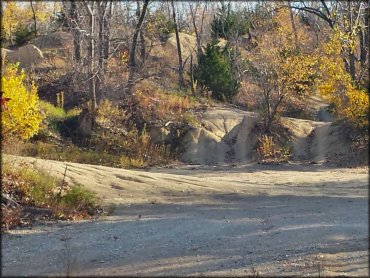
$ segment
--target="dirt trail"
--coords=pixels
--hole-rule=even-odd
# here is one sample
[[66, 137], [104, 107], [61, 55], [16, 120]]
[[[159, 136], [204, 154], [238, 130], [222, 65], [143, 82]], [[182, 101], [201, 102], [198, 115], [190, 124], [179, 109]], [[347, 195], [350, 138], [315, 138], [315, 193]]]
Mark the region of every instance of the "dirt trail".
[[318, 162], [324, 162], [325, 158], [325, 150], [328, 148], [327, 143], [328, 143], [327, 139], [329, 135], [330, 131], [330, 127], [331, 123], [330, 123], [323, 125], [315, 129], [315, 135], [312, 144], [314, 146], [313, 151], [314, 149], [314, 153], [311, 154], [313, 158], [313, 161]]
[[299, 165], [291, 164], [275, 166], [252, 164], [235, 167], [178, 166], [171, 169], [164, 168], [145, 171], [134, 171], [98, 166], [23, 158], [6, 157], [14, 161], [29, 161], [39, 167], [62, 176], [67, 165], [67, 178], [93, 190], [103, 197], [103, 203], [116, 206], [112, 214], [93, 221], [50, 223], [39, 224], [31, 228], [15, 230], [3, 236], [2, 245], [2, 274], [7, 275], [148, 275], [273, 275], [368, 275], [368, 174], [366, 169], [349, 169], [329, 168], [318, 165]]

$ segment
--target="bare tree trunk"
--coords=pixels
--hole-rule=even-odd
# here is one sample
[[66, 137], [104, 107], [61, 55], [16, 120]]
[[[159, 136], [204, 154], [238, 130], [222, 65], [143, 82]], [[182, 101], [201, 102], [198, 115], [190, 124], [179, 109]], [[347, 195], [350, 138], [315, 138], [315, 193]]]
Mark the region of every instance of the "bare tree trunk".
[[32, 10], [34, 25], [34, 36], [37, 36], [37, 22], [36, 13], [34, 9], [33, 2], [32, 0], [30, 1], [30, 5]]
[[363, 30], [359, 30], [360, 50], [360, 59], [361, 73], [358, 78], [358, 82], [361, 82], [361, 80], [364, 74], [368, 68], [369, 63], [368, 63], [369, 43], [369, 32], [370, 28], [369, 21], [369, 13], [370, 11], [368, 5], [365, 9], [364, 14], [364, 26], [366, 26]]
[[202, 54], [201, 36], [203, 31], [203, 29], [204, 17], [206, 8], [203, 9], [202, 17], [201, 22], [201, 26], [199, 31], [196, 24], [196, 18], [198, 6], [199, 5], [198, 3], [194, 11], [193, 8], [192, 4], [189, 4], [192, 20], [194, 31], [196, 36], [197, 48], [197, 57], [199, 62], [199, 59]]
[[71, 3], [69, 14], [69, 23], [73, 37], [74, 53], [74, 60], [78, 63], [81, 59], [81, 41], [80, 32], [78, 28], [79, 23], [78, 22], [79, 13], [77, 7], [75, 0], [73, 0], [69, 3]]
[[101, 85], [104, 81], [104, 71], [105, 73], [104, 66], [104, 39], [106, 30], [105, 29], [104, 22], [106, 15], [106, 10], [108, 2], [100, 1], [98, 1], [96, 9], [97, 13], [98, 33], [98, 39], [95, 44], [96, 44], [96, 50], [98, 57], [98, 66], [97, 71], [96, 69], [97, 75], [95, 81], [95, 87], [97, 91], [101, 91]]
[[190, 59], [190, 79], [191, 91], [194, 96], [196, 92], [195, 87], [194, 77], [193, 62], [193, 54], [191, 54]]
[[[205, 13], [207, 7], [205, 3], [202, 14], [200, 29], [197, 28], [196, 21], [197, 12], [199, 5], [197, 2], [195, 9], [194, 11], [193, 8], [193, 4], [189, 4], [192, 21], [196, 37], [197, 49], [197, 62], [198, 64], [200, 60], [203, 53], [202, 48], [202, 37], [204, 21]], [[192, 94], [195, 95], [199, 88], [196, 88], [194, 73], [194, 68], [193, 55], [191, 55], [190, 66], [190, 77]]]
[[356, 79], [356, 74], [355, 59], [355, 55], [353, 51], [349, 50], [349, 71], [353, 81], [357, 80]]
[[[350, 47], [348, 51], [349, 61], [349, 72], [351, 76], [354, 81], [356, 80], [356, 75], [355, 60], [355, 56], [354, 52]], [[353, 15], [352, 7], [351, 2], [352, 1], [348, 0], [348, 14], [349, 24], [349, 28], [348, 32], [350, 32], [352, 31], [354, 22]]]
[[91, 111], [95, 110], [97, 107], [96, 88], [95, 57], [95, 17], [96, 7], [95, 9], [96, 2], [92, 0], [91, 4], [84, 2], [85, 6], [88, 11], [89, 15], [89, 20], [90, 34], [88, 50], [88, 56], [89, 62], [88, 66], [89, 86], [89, 92], [90, 96], [91, 108], [90, 106]]
[[361, 68], [364, 68], [365, 66], [367, 54], [366, 40], [365, 31], [361, 30], [360, 29], [358, 36], [359, 34], [360, 46], [360, 58]]
[[[146, 57], [146, 50], [145, 39], [143, 29], [141, 29], [139, 34], [140, 38], [140, 52], [141, 64], [141, 68], [144, 65]], [[137, 16], [139, 20], [139, 18], [141, 13], [140, 8], [140, 4], [139, 0], [137, 0]]]
[[146, 58], [146, 49], [144, 33], [141, 30], [140, 32], [140, 52], [141, 62], [141, 66], [143, 66], [145, 62]]
[[290, 17], [292, 26], [293, 33], [294, 35], [295, 45], [296, 49], [298, 47], [298, 43], [297, 32], [294, 20], [293, 9], [292, 9], [290, 1], [288, 1], [288, 5], [290, 13]]
[[136, 53], [136, 49], [138, 41], [139, 33], [141, 29], [147, 9], [148, 3], [149, 5], [149, 0], [144, 0], [144, 2], [142, 10], [137, 24], [135, 30], [132, 41], [129, 57], [129, 76], [128, 81], [126, 87], [126, 94], [128, 95], [132, 94], [132, 90], [137, 71]]
[[110, 44], [111, 27], [110, 23], [112, 18], [113, 12], [113, 1], [110, 1], [108, 11], [107, 17], [106, 17], [104, 22], [105, 28], [106, 32], [105, 30], [104, 48], [104, 55], [105, 63], [109, 56]]
[[96, 11], [97, 11], [98, 35], [98, 39], [96, 43], [96, 45], [98, 56], [98, 66], [99, 72], [102, 68], [103, 64], [103, 36], [104, 32], [105, 32], [103, 23], [103, 19], [105, 15], [105, 7], [107, 3], [105, 1], [105, 3], [101, 1], [98, 3]]
[[100, 1], [97, 7], [98, 20], [99, 26], [99, 32], [97, 45], [99, 56], [99, 70], [103, 73], [105, 70], [105, 61], [108, 57], [109, 49], [109, 42], [110, 34], [109, 23], [111, 15], [111, 9], [112, 1], [108, 2], [104, 1]]
[[173, 20], [175, 28], [175, 32], [177, 45], [178, 58], [179, 62], [178, 75], [179, 73], [179, 82], [180, 88], [184, 87], [185, 85], [183, 74], [183, 66], [181, 50], [181, 46], [180, 41], [178, 28], [176, 18], [176, 14], [173, 0], [171, 0], [171, 2], [173, 13]]

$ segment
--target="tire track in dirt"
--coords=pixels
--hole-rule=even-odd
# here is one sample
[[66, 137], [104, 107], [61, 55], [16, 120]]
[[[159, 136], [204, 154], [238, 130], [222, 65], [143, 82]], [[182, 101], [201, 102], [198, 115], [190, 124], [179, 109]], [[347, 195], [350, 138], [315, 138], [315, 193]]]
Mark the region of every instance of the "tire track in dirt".
[[[368, 174], [367, 169], [352, 169], [320, 167], [316, 165], [281, 165], [275, 166], [251, 164], [238, 167], [202, 167], [194, 168], [180, 167], [172, 169], [151, 169], [147, 171], [135, 171], [105, 167], [68, 163], [67, 177], [98, 193], [106, 204], [115, 204], [116, 208], [112, 215], [102, 217], [95, 221], [82, 221], [38, 224], [31, 228], [16, 230], [4, 235], [2, 240], [3, 260], [2, 270], [4, 275], [34, 275], [66, 275], [66, 264], [61, 255], [70, 253], [70, 275], [147, 275], [198, 275], [250, 275], [254, 272], [260, 275], [299, 275], [308, 274], [317, 275], [318, 265], [322, 274], [367, 276], [369, 270], [365, 268], [368, 258], [367, 248], [368, 244]], [[17, 161], [24, 160], [63, 178], [66, 163], [29, 158], [12, 158]]]

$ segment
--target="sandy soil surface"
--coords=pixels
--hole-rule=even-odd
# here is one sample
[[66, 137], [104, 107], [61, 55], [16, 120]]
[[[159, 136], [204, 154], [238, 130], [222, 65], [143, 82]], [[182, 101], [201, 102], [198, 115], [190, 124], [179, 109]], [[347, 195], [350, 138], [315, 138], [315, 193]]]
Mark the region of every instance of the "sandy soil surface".
[[74, 222], [47, 222], [38, 224], [33, 227], [14, 230], [2, 236], [2, 275], [31, 275], [70, 276], [79, 275], [147, 275], [246, 276], [288, 275], [311, 276], [332, 276], [337, 275], [368, 276], [368, 168], [348, 169], [309, 164], [263, 165], [255, 164], [211, 167], [188, 165], [180, 165], [169, 168], [157, 168], [144, 171], [135, 171], [98, 166], [24, 158], [7, 157], [8, 160], [33, 162], [35, 166], [62, 176], [67, 164], [67, 180], [82, 184], [98, 193], [102, 198], [103, 203], [114, 207], [112, 214], [95, 220]]

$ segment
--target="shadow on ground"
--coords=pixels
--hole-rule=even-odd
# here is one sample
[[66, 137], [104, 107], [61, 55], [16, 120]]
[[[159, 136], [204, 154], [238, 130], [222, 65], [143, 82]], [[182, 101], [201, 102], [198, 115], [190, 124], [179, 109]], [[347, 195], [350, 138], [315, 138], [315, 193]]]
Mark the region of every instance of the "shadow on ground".
[[[69, 275], [233, 275], [256, 275], [255, 271], [262, 275], [299, 275], [311, 273], [316, 276], [322, 270], [333, 274], [368, 275], [368, 197], [345, 197], [280, 195], [276, 196], [263, 195], [247, 196], [240, 194], [224, 194], [193, 194], [185, 197], [206, 200], [212, 200], [217, 202], [192, 205], [184, 205], [180, 197], [173, 203], [153, 203], [117, 207], [112, 215], [92, 222], [66, 223], [38, 226], [25, 235], [21, 230], [3, 236], [2, 247], [3, 275], [65, 275], [67, 268], [63, 254], [69, 254]], [[341, 186], [337, 182], [331, 186]], [[68, 249], [65, 242], [66, 237], [68, 242]]]

